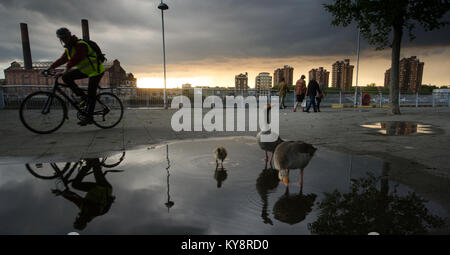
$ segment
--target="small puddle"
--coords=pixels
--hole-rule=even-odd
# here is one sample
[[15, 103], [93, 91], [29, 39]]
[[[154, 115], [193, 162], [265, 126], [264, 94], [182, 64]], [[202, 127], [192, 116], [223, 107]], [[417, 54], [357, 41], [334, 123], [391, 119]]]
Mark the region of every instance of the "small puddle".
[[359, 126], [366, 128], [372, 129], [378, 134], [390, 136], [405, 136], [417, 134], [434, 134], [435, 132], [432, 125], [422, 124], [411, 122], [388, 121], [386, 122], [380, 122], [361, 125]]
[[[370, 232], [385, 234], [404, 234], [421, 233], [422, 229], [431, 230], [440, 217], [449, 217], [444, 208], [433, 201], [423, 202], [411, 188], [388, 179], [390, 165], [376, 158], [345, 154], [327, 150], [319, 147], [304, 171], [303, 185], [300, 185], [300, 170], [292, 170], [288, 173], [265, 167], [264, 154], [253, 137], [241, 137], [180, 141], [112, 154], [102, 158], [94, 158], [64, 162], [33, 162], [26, 164], [0, 164], [0, 234], [66, 234], [72, 232], [83, 234], [366, 234]], [[217, 167], [212, 150], [219, 146], [226, 147], [228, 154], [222, 166]]]

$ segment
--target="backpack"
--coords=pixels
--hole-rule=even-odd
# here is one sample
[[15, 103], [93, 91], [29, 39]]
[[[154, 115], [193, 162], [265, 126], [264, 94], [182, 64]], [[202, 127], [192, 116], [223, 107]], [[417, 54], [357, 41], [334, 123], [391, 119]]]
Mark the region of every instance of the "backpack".
[[[106, 62], [107, 58], [106, 60], [105, 54], [103, 54], [100, 48], [97, 43], [91, 40], [86, 40], [82, 39], [81, 41], [83, 41], [87, 43], [95, 52], [97, 56], [97, 66], [99, 66], [101, 62], [102, 63]], [[90, 63], [90, 60], [89, 61]]]
[[97, 55], [97, 59], [102, 63], [103, 63], [107, 60], [105, 56], [105, 54], [103, 54], [100, 48], [97, 43], [91, 40], [82, 40], [89, 44], [90, 47], [95, 51]]

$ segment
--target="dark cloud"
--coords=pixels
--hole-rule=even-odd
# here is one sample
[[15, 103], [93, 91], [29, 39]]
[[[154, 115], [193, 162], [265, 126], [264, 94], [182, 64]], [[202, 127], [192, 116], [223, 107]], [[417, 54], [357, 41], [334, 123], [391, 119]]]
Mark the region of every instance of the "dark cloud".
[[[249, 0], [243, 1], [239, 0], [167, 0], [170, 9], [165, 12], [167, 59], [173, 63], [219, 57], [241, 58], [254, 57], [290, 57], [300, 55], [321, 56], [355, 54], [356, 29], [354, 24], [346, 28], [331, 26], [332, 16], [324, 10], [323, 3], [328, 1], [306, 0]], [[132, 65], [155, 64], [161, 62], [161, 13], [156, 7], [160, 1], [136, 0], [80, 0], [74, 1], [42, 0], [3, 0], [0, 4], [0, 22], [3, 24], [0, 31], [4, 35], [0, 40], [1, 46], [16, 44], [20, 47], [0, 47], [0, 62], [5, 62], [14, 58], [21, 59], [19, 22], [28, 22], [34, 59], [54, 59], [62, 52], [54, 36], [55, 29], [60, 26], [66, 26], [73, 29], [75, 33], [80, 34], [80, 20], [85, 17], [90, 23], [91, 37], [102, 44], [110, 59], [118, 58], [125, 64]], [[404, 46], [441, 46], [450, 45], [450, 31], [449, 27], [439, 31], [427, 33], [419, 27], [414, 31], [418, 38], [411, 43], [404, 37]], [[363, 50], [371, 47], [363, 43]]]

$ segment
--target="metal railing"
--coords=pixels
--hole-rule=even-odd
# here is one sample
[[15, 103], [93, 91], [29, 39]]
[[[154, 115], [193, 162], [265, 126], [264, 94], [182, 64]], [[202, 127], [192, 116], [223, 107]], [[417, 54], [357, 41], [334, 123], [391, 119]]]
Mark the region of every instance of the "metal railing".
[[[98, 91], [110, 91], [117, 95], [121, 100], [125, 107], [137, 108], [140, 107], [160, 107], [164, 106], [163, 89], [153, 89], [122, 87], [102, 89]], [[19, 108], [22, 101], [26, 96], [33, 92], [41, 90], [50, 91], [53, 86], [31, 85], [5, 85], [0, 87], [0, 109], [5, 108], [10, 109]], [[421, 94], [417, 93], [400, 93], [400, 107], [436, 107], [441, 106], [450, 107], [450, 92], [443, 93], [438, 93]], [[219, 97], [225, 106], [227, 96], [256, 96], [257, 100], [259, 95], [268, 96], [269, 103], [272, 96], [280, 96], [277, 90], [262, 90], [250, 89], [243, 91], [233, 89], [217, 88], [204, 88], [202, 91], [202, 99], [212, 95]], [[355, 107], [355, 96], [354, 92], [327, 92], [321, 103], [321, 107], [332, 107], [336, 108]], [[362, 107], [386, 107], [389, 103], [389, 94], [373, 92], [368, 92], [370, 96], [370, 102]], [[194, 100], [194, 88], [179, 88], [177, 89], [167, 89], [167, 95], [168, 105], [170, 106], [173, 98], [180, 95], [188, 96], [193, 106]], [[285, 101], [286, 106], [293, 107], [296, 101], [295, 93], [292, 91], [287, 93]], [[356, 102], [356, 106], [361, 106], [363, 101], [362, 97], [366, 92], [358, 93]], [[69, 88], [64, 88], [69, 95], [72, 94]], [[305, 100], [309, 100], [306, 96]]]

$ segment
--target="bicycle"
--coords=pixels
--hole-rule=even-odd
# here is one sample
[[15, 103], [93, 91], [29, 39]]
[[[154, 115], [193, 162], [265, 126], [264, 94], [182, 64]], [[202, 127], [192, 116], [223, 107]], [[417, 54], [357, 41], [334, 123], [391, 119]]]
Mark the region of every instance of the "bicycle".
[[[77, 117], [80, 121], [85, 118], [87, 114], [87, 110], [86, 106], [80, 106], [79, 102], [75, 101], [62, 90], [61, 87], [70, 87], [57, 81], [62, 75], [55, 72], [46, 71], [42, 71], [42, 75], [46, 77], [50, 76], [54, 77], [54, 84], [51, 91], [38, 91], [31, 94], [26, 97], [21, 104], [19, 113], [21, 121], [26, 128], [35, 133], [42, 134], [48, 134], [54, 132], [62, 126], [65, 120], [69, 120], [67, 106], [61, 96], [77, 110]], [[124, 111], [122, 102], [117, 96], [109, 92], [102, 92], [96, 95], [96, 101], [93, 116], [93, 123], [97, 126], [104, 129], [112, 128], [120, 122], [123, 116]]]
[[[44, 179], [49, 180], [64, 176], [67, 171], [69, 177], [75, 169], [79, 168], [82, 164], [82, 160], [73, 163], [71, 162], [62, 163], [64, 164], [53, 162], [55, 163], [49, 163], [50, 168], [45, 164], [41, 163], [31, 164], [28, 163], [25, 165], [27, 170], [34, 176], [40, 179]], [[118, 162], [108, 162], [108, 157], [101, 158], [100, 163], [102, 167], [107, 168], [113, 168], [117, 166], [124, 160], [125, 156], [125, 150], [122, 154], [118, 154], [112, 158]], [[120, 155], [119, 159], [116, 157]], [[109, 170], [110, 172], [115, 170]]]
[[[36, 169], [33, 169], [31, 164], [26, 164], [27, 170], [34, 176], [40, 179], [49, 180], [53, 179], [57, 179], [55, 183], [55, 189], [52, 189], [52, 193], [56, 195], [60, 195], [67, 191], [71, 191], [69, 185], [74, 182], [76, 178], [71, 178], [72, 174], [75, 172], [79, 173], [82, 168], [87, 166], [89, 158], [85, 160], [81, 160], [72, 164], [71, 162], [67, 162], [62, 169], [55, 163], [49, 163], [54, 173], [49, 175], [45, 175], [41, 173], [38, 173], [37, 169], [44, 170], [44, 164], [35, 164]], [[112, 165], [117, 166], [122, 162], [124, 158], [125, 152], [123, 152], [122, 156], [119, 161], [115, 164], [105, 164], [106, 158], [105, 158], [100, 161], [98, 161], [100, 169], [102, 167], [109, 168], [113, 168]], [[104, 177], [109, 173], [115, 173], [124, 172], [124, 170], [107, 170], [105, 171], [101, 170], [103, 175]], [[90, 170], [85, 173], [84, 176], [94, 174], [94, 170]], [[62, 183], [62, 187], [59, 185]]]

